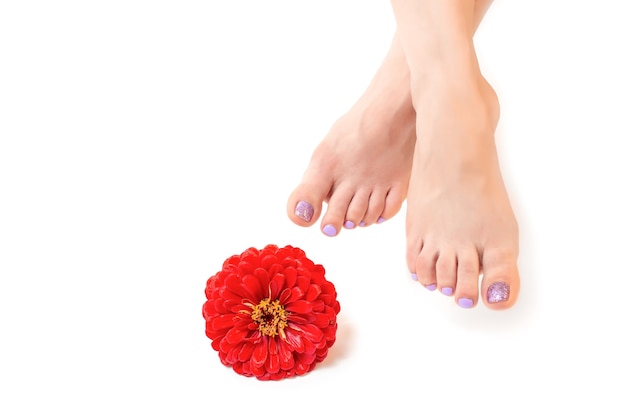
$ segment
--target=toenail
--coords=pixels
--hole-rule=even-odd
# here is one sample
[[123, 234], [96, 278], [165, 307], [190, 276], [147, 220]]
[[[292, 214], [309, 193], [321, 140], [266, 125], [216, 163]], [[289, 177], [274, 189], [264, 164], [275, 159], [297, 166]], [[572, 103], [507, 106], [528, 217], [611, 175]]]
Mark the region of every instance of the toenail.
[[362, 221], [358, 224], [359, 227], [363, 227], [367, 224], [363, 221]]
[[353, 229], [355, 226], [355, 224], [349, 220], [344, 223], [344, 227], [348, 229]]
[[411, 279], [415, 281], [417, 281], [417, 274], [413, 273], [411, 275]]
[[441, 290], [442, 294], [447, 295], [445, 296], [450, 296], [454, 293], [454, 289], [450, 287], [443, 287]]
[[331, 225], [325, 225], [322, 230], [325, 235], [332, 237], [336, 235], [337, 233], [336, 228]]
[[296, 203], [295, 209], [295, 215], [303, 220], [307, 223], [311, 221], [314, 211], [313, 206], [309, 203], [305, 201], [301, 200]]
[[433, 291], [437, 288], [437, 284], [428, 284], [430, 285], [426, 285], [425, 288], [430, 291]]
[[378, 224], [382, 223], [386, 220], [382, 217], [379, 217], [376, 222]]
[[472, 299], [466, 298], [459, 298], [458, 301], [458, 305], [463, 308], [469, 308], [473, 307], [474, 303]]
[[510, 289], [509, 285], [503, 282], [495, 282], [488, 287], [487, 294], [487, 299], [489, 303], [497, 303], [506, 301], [509, 299], [509, 295]]

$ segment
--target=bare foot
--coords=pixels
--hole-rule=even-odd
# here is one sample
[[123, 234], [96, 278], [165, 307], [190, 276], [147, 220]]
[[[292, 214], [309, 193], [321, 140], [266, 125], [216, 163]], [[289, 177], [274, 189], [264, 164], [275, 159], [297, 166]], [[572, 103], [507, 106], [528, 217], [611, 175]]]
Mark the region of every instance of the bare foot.
[[369, 87], [351, 110], [336, 122], [314, 152], [300, 184], [295, 189], [288, 200], [287, 210], [289, 218], [297, 225], [309, 226], [317, 222], [321, 215], [323, 203], [327, 203], [325, 213], [320, 223], [321, 232], [329, 236], [336, 236], [343, 226], [348, 229], [379, 223], [392, 217], [399, 211], [406, 196], [415, 141], [415, 118], [410, 95], [410, 75], [399, 44], [395, 39], [390, 50]]
[[496, 94], [482, 76], [473, 42], [473, 34], [492, 0], [391, 0], [397, 24], [397, 31], [411, 76], [411, 93], [416, 116], [417, 138], [407, 201], [406, 233], [407, 237], [407, 263], [413, 277], [430, 290], [439, 289], [444, 295], [453, 296], [460, 307], [470, 308], [476, 305], [480, 297], [490, 309], [504, 309], [512, 306], [518, 297], [520, 282], [517, 266], [518, 248], [518, 227], [501, 175], [494, 136], [499, 116], [499, 107]]
[[[518, 227], [500, 172], [494, 136], [499, 114], [499, 106], [495, 92], [481, 76], [474, 82], [442, 85], [432, 84], [421, 92], [415, 103], [419, 128], [407, 203], [407, 261], [414, 278], [430, 290], [439, 289], [443, 294], [454, 297], [458, 305], [467, 309], [476, 305], [480, 295], [487, 306], [494, 309], [506, 309], [514, 304], [519, 291], [519, 276], [517, 267], [518, 245]], [[482, 273], [482, 285], [478, 281]]]

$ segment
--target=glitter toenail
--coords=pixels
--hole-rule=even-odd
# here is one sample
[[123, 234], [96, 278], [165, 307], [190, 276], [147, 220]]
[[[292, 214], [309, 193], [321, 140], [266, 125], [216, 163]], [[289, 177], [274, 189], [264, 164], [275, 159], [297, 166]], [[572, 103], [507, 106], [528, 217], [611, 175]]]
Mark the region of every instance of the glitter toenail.
[[367, 224], [363, 221], [362, 221], [358, 224], [359, 227], [363, 227]]
[[495, 282], [488, 287], [487, 294], [487, 299], [489, 303], [497, 303], [506, 301], [509, 299], [509, 295], [510, 289], [509, 285], [503, 282]]
[[425, 288], [430, 291], [433, 291], [437, 288], [437, 284], [428, 284], [430, 285], [426, 285]]
[[313, 206], [309, 203], [305, 201], [301, 200], [297, 202], [295, 209], [295, 215], [303, 220], [307, 223], [311, 221], [314, 211]]
[[415, 281], [417, 281], [417, 274], [413, 273], [411, 275], [411, 279]]
[[454, 293], [454, 289], [450, 287], [443, 287], [441, 290], [442, 294], [447, 295], [445, 296], [450, 296]]
[[349, 220], [344, 223], [344, 227], [348, 229], [353, 229], [355, 226], [355, 224]]
[[469, 308], [473, 307], [474, 303], [472, 299], [466, 298], [459, 298], [458, 301], [458, 305], [463, 308]]
[[378, 224], [382, 223], [386, 220], [382, 217], [379, 217], [376, 222]]
[[322, 230], [325, 235], [332, 237], [336, 235], [337, 233], [336, 228], [331, 225], [325, 225]]

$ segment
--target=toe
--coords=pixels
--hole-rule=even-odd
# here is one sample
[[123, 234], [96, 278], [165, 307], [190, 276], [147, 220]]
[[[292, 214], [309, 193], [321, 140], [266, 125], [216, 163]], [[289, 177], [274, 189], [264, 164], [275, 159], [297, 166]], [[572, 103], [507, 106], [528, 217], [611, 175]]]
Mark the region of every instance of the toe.
[[400, 210], [404, 199], [403, 195], [406, 195], [406, 191], [400, 186], [393, 186], [388, 192], [384, 201], [384, 208], [380, 216], [383, 220], [388, 220], [397, 214]]
[[312, 178], [312, 181], [304, 181], [293, 191], [288, 200], [287, 205], [287, 214], [291, 221], [300, 226], [308, 227], [315, 223], [320, 216], [323, 203], [330, 191], [331, 183], [330, 179], [320, 176], [310, 175], [304, 178]]
[[451, 249], [442, 249], [437, 260], [436, 267], [436, 278], [438, 287], [443, 294], [448, 295], [452, 295], [456, 286], [457, 272], [457, 264], [456, 253]]
[[415, 265], [415, 274], [417, 275], [417, 279], [427, 290], [433, 291], [437, 288], [436, 265], [438, 255], [436, 251], [428, 247], [424, 247], [417, 257]]
[[516, 301], [519, 291], [520, 284], [519, 273], [517, 267], [517, 259], [516, 252], [505, 250], [492, 250], [484, 252], [483, 259], [483, 278], [481, 286], [482, 297], [486, 306], [492, 309], [502, 310], [511, 307]]
[[459, 251], [458, 256], [457, 276], [455, 293], [456, 301], [459, 306], [466, 308], [470, 308], [476, 305], [478, 298], [478, 287], [480, 268], [478, 252], [475, 248], [471, 247]]
[[321, 229], [324, 234], [331, 237], [336, 236], [340, 231], [345, 222], [347, 209], [354, 195], [354, 191], [348, 187], [341, 187], [333, 191], [333, 192], [328, 201], [326, 211], [321, 221]]
[[369, 198], [367, 209], [362, 221], [367, 225], [375, 224], [376, 223], [380, 223], [386, 219], [381, 216], [385, 207], [385, 199], [387, 194], [387, 190], [378, 188], [373, 190]]
[[[369, 190], [358, 190], [350, 202], [347, 210], [345, 219], [346, 223], [350, 222], [346, 228], [352, 228], [355, 226], [360, 224], [364, 216], [367, 209], [369, 200], [370, 192]], [[348, 227], [349, 225], [353, 225], [352, 227]]]

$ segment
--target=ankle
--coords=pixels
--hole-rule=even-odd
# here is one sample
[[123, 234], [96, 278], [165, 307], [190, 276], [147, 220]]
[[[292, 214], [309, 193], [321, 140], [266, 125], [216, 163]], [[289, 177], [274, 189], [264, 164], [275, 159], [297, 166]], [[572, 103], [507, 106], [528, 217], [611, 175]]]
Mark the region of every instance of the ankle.
[[443, 113], [456, 113], [471, 114], [473, 119], [478, 123], [495, 129], [499, 119], [500, 107], [496, 92], [480, 73], [472, 74], [467, 72], [461, 75], [457, 74], [446, 76], [443, 72], [428, 78], [429, 82], [424, 78], [412, 84], [411, 89], [412, 104], [418, 119], [426, 123], [434, 117]]

